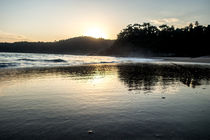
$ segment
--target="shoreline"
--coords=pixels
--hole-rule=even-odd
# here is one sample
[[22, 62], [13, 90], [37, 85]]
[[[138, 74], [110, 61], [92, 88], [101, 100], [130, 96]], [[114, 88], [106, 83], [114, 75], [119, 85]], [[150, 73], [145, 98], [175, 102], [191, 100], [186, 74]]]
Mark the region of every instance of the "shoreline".
[[[29, 52], [25, 53], [27, 54], [39, 54], [54, 55], [68, 55], [89, 56], [94, 56], [109, 57], [113, 57], [128, 58], [137, 58], [141, 59], [139, 58], [148, 59], [162, 59], [163, 61], [184, 62], [191, 62], [206, 63], [210, 63], [210, 56], [206, 56], [194, 57], [163, 57], [165, 56], [161, 57], [144, 57], [138, 56], [140, 57], [136, 56], [119, 56], [115, 55], [117, 56], [111, 55], [95, 55], [91, 54], [93, 55], [87, 54], [77, 54], [61, 53], [43, 53]], [[1, 53], [23, 53], [25, 52], [0, 52]]]
[[204, 56], [200, 57], [196, 57], [194, 58], [188, 57], [157, 57], [155, 58], [163, 59], [163, 61], [167, 61], [178, 62], [185, 62], [200, 63], [205, 63], [210, 64], [210, 57], [208, 56]]
[[[32, 56], [26, 53], [23, 53], [19, 55], [13, 54], [4, 55], [8, 53], [0, 53], [2, 58], [0, 64], [0, 69], [12, 69], [39, 68], [47, 68], [64, 67], [68, 67], [94, 65], [113, 65], [140, 64], [165, 64], [167, 65], [177, 63], [175, 64], [182, 65], [204, 65], [209, 66], [210, 64], [210, 56], [194, 57], [195, 58], [189, 57], [130, 57], [117, 57], [111, 56], [113, 57], [107, 56], [95, 56], [73, 55], [51, 55], [44, 55], [44, 54], [40, 57], [41, 56], [35, 54], [33, 55]], [[28, 58], [31, 57], [30, 59]], [[10, 58], [12, 59], [7, 59]]]

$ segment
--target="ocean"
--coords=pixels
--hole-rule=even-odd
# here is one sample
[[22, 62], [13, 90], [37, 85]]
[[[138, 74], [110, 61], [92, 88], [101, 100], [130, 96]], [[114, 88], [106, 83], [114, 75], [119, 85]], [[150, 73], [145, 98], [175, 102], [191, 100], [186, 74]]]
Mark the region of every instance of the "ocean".
[[146, 62], [158, 62], [162, 60], [160, 59], [138, 58], [130, 58], [118, 57], [98, 56], [94, 56], [74, 55], [67, 55], [51, 54], [47, 54], [29, 53], [0, 53], [0, 68], [26, 68], [31, 67], [29, 68], [42, 67], [51, 67], [68, 66], [72, 66], [90, 64], [95, 64], [114, 63], [127, 63]]

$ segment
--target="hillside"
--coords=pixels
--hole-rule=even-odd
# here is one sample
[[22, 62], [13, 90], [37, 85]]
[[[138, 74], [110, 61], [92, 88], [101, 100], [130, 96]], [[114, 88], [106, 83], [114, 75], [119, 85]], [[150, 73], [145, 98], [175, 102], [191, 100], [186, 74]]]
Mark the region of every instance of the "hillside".
[[98, 39], [90, 37], [78, 37], [74, 38], [71, 38], [69, 39], [52, 42], [25, 42], [5, 43], [0, 43], [0, 52], [14, 52], [33, 53], [45, 53], [64, 54], [78, 54], [93, 55], [98, 54], [103, 51], [107, 49], [112, 45], [114, 41], [112, 40]]

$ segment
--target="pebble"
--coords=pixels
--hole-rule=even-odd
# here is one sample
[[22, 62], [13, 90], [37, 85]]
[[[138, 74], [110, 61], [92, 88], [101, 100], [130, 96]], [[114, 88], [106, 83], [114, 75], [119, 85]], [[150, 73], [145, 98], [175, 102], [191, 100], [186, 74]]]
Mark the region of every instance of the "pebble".
[[88, 134], [93, 134], [94, 133], [93, 130], [88, 130]]
[[167, 97], [162, 97], [162, 99], [165, 99]]
[[156, 139], [157, 138], [161, 138], [163, 136], [160, 134], [155, 134]]

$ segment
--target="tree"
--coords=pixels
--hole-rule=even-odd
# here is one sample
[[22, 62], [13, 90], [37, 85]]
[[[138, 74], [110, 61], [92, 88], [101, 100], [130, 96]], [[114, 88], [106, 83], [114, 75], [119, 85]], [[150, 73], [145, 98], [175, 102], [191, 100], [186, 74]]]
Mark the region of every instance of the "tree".
[[195, 23], [195, 27], [198, 27], [199, 26], [199, 22], [197, 20]]
[[162, 30], [160, 31], [168, 31], [169, 27], [168, 25], [164, 24], [158, 27]]
[[205, 44], [209, 44], [210, 29], [210, 25], [206, 26], [207, 27], [200, 25], [198, 21], [195, 21], [195, 27], [192, 23], [187, 26], [183, 28], [176, 28], [173, 26], [169, 26], [165, 24], [162, 25], [158, 27], [154, 26], [149, 23], [143, 23], [142, 25], [137, 23], [128, 25], [119, 35], [118, 33], [118, 38], [116, 42], [119, 42], [119, 44], [125, 47], [125, 44], [131, 44], [133, 45], [128, 45], [131, 49], [129, 50], [141, 50], [141, 54], [143, 49], [145, 54], [145, 49], [147, 50], [146, 52], [151, 52], [154, 54], [163, 54], [167, 55], [184, 56], [191, 56], [210, 55], [210, 48]]

